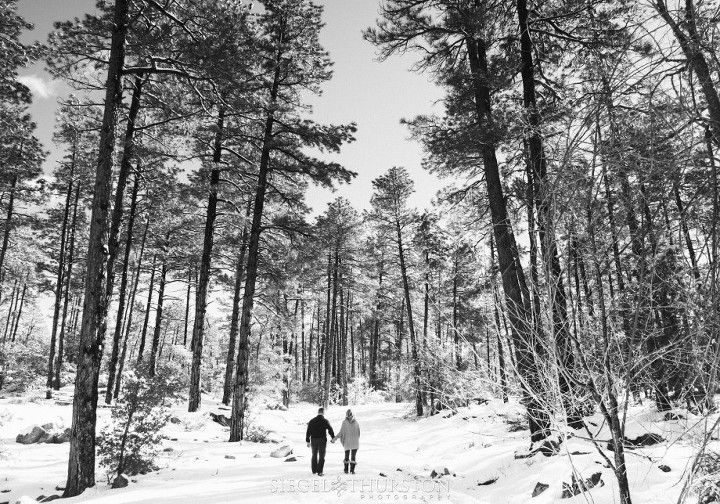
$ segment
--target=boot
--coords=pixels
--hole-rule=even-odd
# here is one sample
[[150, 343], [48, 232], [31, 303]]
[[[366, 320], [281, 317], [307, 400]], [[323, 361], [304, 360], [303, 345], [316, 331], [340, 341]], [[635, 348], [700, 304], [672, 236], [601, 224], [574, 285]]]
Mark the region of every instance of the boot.
[[347, 474], [348, 472], [348, 460], [344, 460], [344, 473]]
[[350, 462], [350, 472], [351, 474], [355, 474], [355, 469], [356, 463], [357, 462], [354, 461]]

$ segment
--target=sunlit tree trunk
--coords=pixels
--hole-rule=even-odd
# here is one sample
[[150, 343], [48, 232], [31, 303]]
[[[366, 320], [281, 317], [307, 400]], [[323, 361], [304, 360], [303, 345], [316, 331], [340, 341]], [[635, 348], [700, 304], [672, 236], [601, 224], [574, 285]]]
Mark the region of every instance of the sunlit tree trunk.
[[112, 171], [117, 113], [122, 101], [122, 71], [124, 64], [129, 2], [125, 0], [116, 0], [114, 10], [103, 118], [99, 141], [98, 158], [90, 219], [90, 227], [87, 260], [87, 268], [73, 405], [73, 415], [69, 454], [68, 477], [63, 497], [74, 497], [95, 484], [96, 413], [98, 398], [98, 384], [104, 337], [102, 327], [107, 315], [106, 283], [105, 270], [107, 254], [108, 217], [112, 187]]
[[105, 400], [106, 404], [111, 404], [113, 395], [114, 385], [116, 375], [119, 356], [122, 331], [122, 325], [125, 314], [125, 307], [127, 294], [128, 270], [132, 241], [135, 218], [137, 210], [137, 199], [139, 186], [140, 172], [139, 167], [136, 169], [131, 196], [131, 201], [128, 218], [124, 253], [119, 291], [118, 296], [118, 305], [116, 321], [114, 330], [112, 351], [108, 365], [108, 382]]
[[218, 116], [213, 155], [213, 166], [210, 176], [209, 194], [206, 214], [203, 247], [195, 304], [195, 315], [191, 345], [193, 356], [191, 370], [188, 412], [194, 412], [198, 410], [201, 400], [201, 368], [207, 300], [210, 277], [211, 260], [214, 241], [214, 229], [217, 212], [218, 188], [220, 181], [220, 168], [225, 111], [221, 108]]

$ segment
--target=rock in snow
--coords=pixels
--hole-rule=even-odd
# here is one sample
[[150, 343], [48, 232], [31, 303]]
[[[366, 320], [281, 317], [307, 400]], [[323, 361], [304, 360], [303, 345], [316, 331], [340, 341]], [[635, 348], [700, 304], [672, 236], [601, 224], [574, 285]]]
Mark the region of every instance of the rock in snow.
[[549, 488], [549, 485], [544, 483], [538, 482], [535, 487], [532, 493], [533, 498], [541, 494]]
[[596, 486], [604, 486], [604, 483], [601, 477], [601, 473], [598, 472], [591, 475], [591, 477], [584, 480], [578, 481], [574, 473], [571, 476], [572, 484], [563, 483], [563, 490], [561, 498], [569, 498], [588, 490]]
[[449, 475], [451, 474], [450, 470], [446, 467], [445, 468], [436, 470], [433, 470], [430, 475], [430, 478], [442, 477], [443, 476]]
[[34, 425], [27, 428], [21, 433], [16, 437], [16, 442], [22, 444], [32, 444], [40, 442], [41, 439], [47, 438], [48, 434], [47, 431], [38, 425]]
[[229, 427], [230, 423], [230, 419], [224, 415], [220, 414], [210, 413], [210, 416], [213, 421], [219, 424], [224, 427]]
[[48, 435], [46, 439], [40, 441], [38, 442], [42, 442], [52, 444], [60, 444], [65, 443], [70, 441], [71, 428], [67, 428], [63, 431], [54, 433]]
[[67, 427], [64, 431], [52, 432], [50, 431], [55, 428], [55, 424], [49, 423], [42, 426], [34, 425], [27, 428], [16, 437], [16, 442], [22, 444], [46, 443], [51, 444], [59, 444], [69, 442], [70, 438], [71, 429]]
[[48, 496], [40, 496], [36, 499], [39, 503], [43, 503], [50, 502], [56, 500], [61, 499], [61, 495], [50, 495]]
[[271, 457], [276, 458], [283, 458], [288, 456], [293, 453], [293, 448], [289, 445], [284, 445], [276, 449], [271, 452]]
[[114, 489], [127, 487], [129, 483], [128, 479], [123, 475], [118, 475], [115, 479], [112, 484], [112, 488]]

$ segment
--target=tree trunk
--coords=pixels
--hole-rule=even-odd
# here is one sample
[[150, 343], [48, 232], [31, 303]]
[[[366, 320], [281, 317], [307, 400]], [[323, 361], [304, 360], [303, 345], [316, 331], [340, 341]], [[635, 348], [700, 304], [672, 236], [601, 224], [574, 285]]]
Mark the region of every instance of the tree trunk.
[[305, 332], [305, 300], [300, 300], [301, 305], [300, 310], [301, 308], [301, 350], [302, 354], [301, 359], [301, 374], [302, 382], [305, 383], [307, 378], [306, 373], [306, 355]]
[[250, 216], [251, 207], [250, 202], [248, 202], [246, 214], [246, 224], [243, 225], [240, 252], [236, 266], [234, 290], [227, 357], [226, 363], [224, 387], [222, 403], [228, 406], [232, 396], [234, 369], [234, 365], [236, 357], [236, 342], [238, 329], [240, 306], [240, 293], [245, 263], [245, 258], [248, 237], [247, 222]]
[[108, 212], [112, 187], [112, 169], [117, 113], [122, 101], [122, 71], [124, 62], [129, 0], [116, 0], [115, 3], [105, 100], [103, 123], [100, 133], [97, 168], [93, 197], [87, 259], [87, 268], [73, 407], [73, 419], [70, 440], [68, 475], [64, 497], [74, 497], [95, 484], [95, 448], [96, 412], [98, 397], [98, 383], [104, 336], [101, 330], [107, 309], [105, 294], [105, 269], [108, 227]]
[[17, 174], [14, 174], [11, 183], [9, 194], [8, 207], [5, 222], [2, 246], [0, 249], [0, 278], [4, 277], [4, 264], [6, 253], [8, 247], [9, 239], [12, 223], [12, 219], [14, 208], [14, 203], [16, 188], [18, 180]]
[[163, 258], [161, 268], [158, 292], [158, 298], [156, 308], [156, 316], [149, 366], [149, 376], [154, 378], [156, 371], [156, 365], [162, 322], [164, 294], [168, 267], [167, 266], [167, 258]]
[[685, 0], [685, 19], [681, 24], [674, 20], [668, 10], [664, 0], [655, 0], [654, 7], [672, 30], [684, 53], [689, 65], [697, 76], [707, 104], [710, 126], [716, 141], [720, 142], [720, 98], [717, 93], [716, 86], [712, 78], [711, 70], [701, 48], [707, 43], [698, 32], [696, 25], [696, 15], [692, 0]]
[[299, 379], [298, 375], [299, 369], [298, 335], [297, 332], [297, 313], [299, 305], [299, 300], [296, 300], [294, 312], [293, 317], [293, 329], [292, 333], [293, 337], [293, 350], [292, 354], [294, 359], [294, 365], [293, 380], [297, 381]]
[[340, 339], [339, 365], [340, 378], [340, 382], [342, 386], [342, 405], [346, 407], [348, 403], [347, 392], [347, 314], [345, 304], [345, 291], [341, 286], [340, 293], [340, 329], [339, 333]]
[[187, 283], [186, 304], [184, 322], [184, 329], [183, 346], [187, 347], [188, 325], [189, 321], [190, 302], [192, 279], [192, 270], [191, 266], [188, 266], [188, 278]]
[[359, 313], [359, 322], [358, 333], [359, 337], [360, 359], [360, 372], [362, 376], [366, 376], [367, 370], [366, 345], [366, 341], [365, 334], [363, 330], [363, 322], [362, 313]]
[[[142, 75], [137, 75], [134, 82], [134, 88], [127, 120], [124, 142], [117, 182], [108, 241], [108, 251], [106, 267], [105, 302], [105, 313], [111, 301], [114, 286], [115, 268], [114, 268], [119, 246], [118, 238], [123, 215], [124, 197], [127, 180], [131, 170], [131, 161], [134, 154], [135, 140], [135, 124], [140, 108], [140, 100], [143, 82]], [[113, 336], [112, 358], [117, 359], [119, 341], [116, 340], [117, 330]], [[106, 314], [101, 323], [99, 331], [103, 340], [106, 333], [108, 320]], [[109, 399], [110, 383], [107, 384], [106, 403]], [[137, 191], [137, 177], [132, 191]], [[111, 362], [113, 373], [115, 367], [113, 362]]]
[[[605, 378], [606, 394], [601, 394], [596, 385], [594, 379], [590, 380], [590, 389], [609, 426], [612, 438], [615, 465], [614, 470], [618, 485], [621, 504], [631, 504], [631, 500], [624, 454], [624, 433], [619, 418], [619, 408], [613, 385], [610, 360], [608, 320], [603, 289], [602, 277], [598, 260], [598, 251], [593, 222], [592, 210], [591, 207], [588, 211], [588, 231], [592, 246], [592, 256], [594, 260], [594, 268], [598, 292], [598, 301], [600, 312], [600, 321], [602, 329], [602, 341], [604, 345], [603, 364]], [[582, 359], [578, 341], [576, 339], [575, 344]], [[586, 369], [591, 378], [593, 374], [585, 363]], [[609, 409], [605, 404], [603, 396], [607, 396]]]
[[16, 279], [14, 283], [13, 288], [11, 295], [6, 322], [3, 334], [3, 341], [6, 341], [10, 335], [10, 329], [13, 323], [14, 315], [17, 304], [18, 296], [19, 298], [18, 280]]
[[138, 367], [142, 361], [146, 342], [147, 331], [152, 303], [152, 299], [156, 269], [156, 262], [157, 256], [154, 254], [151, 271], [151, 275], [149, 283], [149, 288], [147, 301], [144, 320], [140, 338], [139, 348], [138, 349], [137, 362]]
[[425, 274], [424, 293], [423, 326], [423, 346], [424, 350], [427, 350], [428, 323], [429, 321], [429, 274], [430, 268], [429, 251], [425, 250], [425, 265], [426, 269]]
[[562, 272], [556, 244], [553, 218], [550, 202], [552, 197], [547, 188], [547, 165], [541, 137], [539, 131], [541, 124], [541, 118], [537, 107], [536, 98], [533, 55], [533, 46], [531, 38], [528, 17], [527, 0], [517, 0], [517, 7], [520, 32], [521, 62], [521, 73], [523, 85], [523, 99], [532, 133], [527, 140], [529, 155], [528, 163], [531, 168], [530, 172], [532, 176], [531, 185], [537, 188], [535, 202], [538, 212], [540, 237], [543, 250], [543, 256], [552, 305], [554, 342], [556, 347], [560, 366], [558, 377], [560, 393], [568, 424], [573, 429], [583, 428], [582, 417], [578, 410], [568, 375], [574, 375], [574, 359], [568, 331], [567, 302]]
[[455, 358], [455, 365], [456, 369], [460, 369], [462, 365], [462, 361], [460, 353], [460, 336], [458, 328], [458, 304], [457, 297], [458, 269], [458, 258], [456, 252], [456, 256], [454, 259], [453, 292], [452, 330], [453, 332], [453, 351]]
[[12, 332], [11, 341], [14, 342], [16, 341], [16, 336], [24, 304], [26, 294], [27, 290], [27, 280], [29, 276], [29, 271], [26, 275], [26, 279], [23, 285], [22, 293], [20, 299], [19, 306], [17, 310], [17, 314], [15, 318], [14, 325]]
[[539, 291], [540, 287], [537, 262], [538, 252], [536, 224], [535, 211], [536, 213], [536, 191], [533, 174], [533, 169], [530, 162], [528, 143], [527, 141], [523, 141], [526, 160], [527, 186], [526, 195], [526, 200], [528, 227], [529, 255], [530, 277], [530, 293], [532, 302], [531, 307], [531, 324], [536, 338], [545, 339], [541, 313], [541, 307]]
[[333, 279], [332, 284], [332, 300], [330, 316], [330, 329], [327, 336], [326, 351], [325, 372], [323, 406], [328, 409], [331, 389], [333, 359], [335, 355], [336, 348], [337, 316], [338, 275], [339, 263], [339, 252], [336, 246], [334, 253], [334, 257], [332, 275]]
[[139, 186], [140, 172], [139, 164], [135, 172], [131, 198], [131, 202], [128, 219], [120, 286], [118, 296], [118, 305], [116, 321], [113, 339], [112, 351], [108, 367], [108, 381], [105, 400], [106, 404], [111, 404], [112, 400], [118, 360], [119, 356], [122, 331], [122, 325], [124, 320], [128, 278], [128, 270], [132, 241], [134, 225], [137, 208], [137, 199]]
[[64, 296], [60, 332], [58, 339], [57, 360], [55, 367], [55, 374], [53, 386], [54, 390], [59, 390], [61, 386], [61, 378], [62, 364], [64, 360], [64, 354], [67, 313], [70, 295], [70, 290], [74, 260], [76, 231], [77, 225], [77, 215], [79, 198], [80, 194], [81, 182], [78, 180], [73, 206], [73, 212], [67, 261], [67, 273], [65, 276], [65, 292]]
[[382, 305], [381, 291], [382, 287], [384, 271], [384, 255], [381, 255], [378, 272], [378, 280], [379, 278], [378, 288], [374, 317], [374, 324], [373, 333], [371, 337], [370, 360], [370, 386], [377, 389], [378, 385], [377, 366], [378, 368], [378, 350], [380, 339], [380, 321]]
[[312, 383], [313, 379], [313, 353], [314, 331], [316, 320], [315, 315], [317, 311], [317, 322], [319, 325], [319, 311], [320, 309], [318, 304], [317, 310], [311, 310], [311, 323], [309, 331], [309, 337], [307, 353], [307, 381]]
[[488, 67], [484, 42], [469, 37], [466, 42], [474, 92], [477, 119], [481, 129], [488, 132], [486, 137], [480, 143], [490, 210], [500, 270], [516, 355], [518, 370], [522, 378], [524, 402], [528, 412], [532, 442], [543, 440], [549, 434], [550, 424], [549, 419], [540, 402], [543, 393], [535, 360], [543, 355], [543, 350], [529, 324], [530, 305], [529, 294], [508, 215], [495, 151], [494, 124], [491, 112], [490, 88], [487, 83]]
[[396, 228], [398, 244], [398, 249], [400, 265], [405, 301], [407, 308], [407, 315], [410, 338], [411, 352], [411, 356], [414, 372], [416, 410], [417, 416], [423, 416], [423, 411], [420, 362], [418, 356], [417, 341], [413, 319], [413, 315], [407, 271], [405, 260], [400, 222], [396, 220]]
[[253, 208], [253, 217], [250, 233], [248, 248], [248, 260], [239, 335], [239, 348], [236, 364], [236, 374], [230, 428], [230, 442], [242, 440], [244, 434], [248, 381], [248, 350], [251, 327], [250, 328], [257, 277], [258, 259], [263, 212], [270, 168], [270, 155], [272, 146], [274, 119], [274, 106], [277, 98], [281, 74], [281, 62], [282, 52], [278, 51], [273, 84], [270, 93], [270, 107], [267, 114], [254, 203]]
[[351, 369], [351, 377], [354, 379], [356, 375], [355, 348], [355, 343], [354, 330], [352, 316], [352, 311], [351, 296], [349, 292], [348, 297], [347, 322], [347, 326], [350, 333], [350, 347]]
[[502, 329], [500, 317], [500, 300], [496, 283], [496, 269], [494, 241], [491, 235], [490, 242], [491, 258], [492, 280], [492, 284], [494, 303], [494, 316], [496, 328], [496, 334], [498, 358], [498, 362], [501, 392], [504, 404], [508, 402], [508, 392], [504, 353], [502, 342]]
[[73, 143], [72, 149], [69, 179], [61, 228], [60, 241], [60, 246], [58, 256], [58, 270], [55, 291], [55, 296], [50, 343], [50, 348], [48, 364], [48, 375], [46, 385], [47, 389], [46, 394], [46, 399], [52, 399], [52, 389], [54, 374], [54, 369], [57, 331], [61, 305], [65, 265], [65, 252], [67, 232], [67, 227], [69, 218], [72, 194], [74, 183], [73, 178], [75, 166], [76, 145]]
[[700, 274], [698, 266], [694, 247], [687, 223], [684, 205], [680, 193], [678, 185], [680, 183], [674, 183], [674, 194], [676, 206], [678, 210], [683, 234], [686, 244], [693, 274], [696, 281], [700, 282]]
[[198, 410], [201, 400], [201, 367], [204, 333], [205, 315], [206, 311], [212, 252], [214, 240], [214, 226], [217, 213], [218, 188], [220, 180], [220, 166], [223, 136], [224, 118], [225, 112], [221, 107], [218, 116], [213, 156], [213, 167], [211, 172], [208, 203], [206, 215], [203, 250], [196, 296], [195, 316], [191, 346], [193, 353], [190, 384], [188, 412], [194, 412]]
[[148, 215], [144, 230], [137, 262], [134, 281], [129, 303], [128, 302], [127, 315], [121, 332], [124, 334], [123, 339], [123, 348], [119, 360], [117, 375], [115, 381], [115, 385], [112, 398], [117, 399], [119, 396], [121, 385], [122, 376], [126, 359], [128, 341], [132, 326], [132, 322], [134, 310], [135, 300], [138, 288], [141, 269], [150, 221]]

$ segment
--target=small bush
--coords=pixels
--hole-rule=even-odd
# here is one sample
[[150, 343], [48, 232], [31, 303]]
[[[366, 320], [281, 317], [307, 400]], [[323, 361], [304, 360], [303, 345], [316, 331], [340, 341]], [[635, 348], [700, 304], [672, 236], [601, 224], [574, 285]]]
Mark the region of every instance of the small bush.
[[261, 426], [251, 424], [247, 429], [244, 439], [250, 442], [265, 443], [269, 443], [270, 441], [268, 438], [270, 431]]
[[358, 376], [348, 382], [348, 400], [352, 405], [375, 404], [386, 402], [388, 399], [387, 393], [384, 391], [375, 390], [369, 383], [368, 379], [364, 376]]
[[170, 420], [169, 400], [177, 396], [179, 391], [176, 383], [166, 367], [160, 367], [155, 377], [150, 378], [142, 371], [129, 370], [123, 382], [122, 402], [113, 409], [110, 423], [101, 432], [98, 439], [98, 453], [100, 462], [108, 471], [109, 475], [118, 474], [143, 474], [156, 469], [155, 460], [160, 450], [162, 441], [168, 438], [161, 432]]
[[33, 340], [26, 342], [18, 342], [6, 343], [0, 352], [0, 372], [4, 373], [4, 378], [1, 391], [16, 394], [23, 394], [31, 392], [44, 390], [47, 370], [47, 358], [48, 352], [46, 344]]
[[298, 391], [298, 400], [301, 402], [307, 402], [313, 404], [320, 404], [322, 400], [323, 394], [323, 390], [319, 383], [303, 383], [300, 387]]
[[696, 472], [699, 477], [693, 485], [693, 489], [698, 495], [698, 504], [707, 504], [716, 502], [720, 502], [720, 453], [709, 451], [702, 456], [699, 462]]
[[190, 350], [182, 345], [170, 345], [163, 351], [163, 358], [158, 368], [158, 374], [172, 376], [177, 390], [188, 390], [190, 386], [190, 373], [186, 371], [190, 366], [192, 362], [192, 354]]
[[181, 424], [183, 428], [186, 432], [196, 431], [200, 431], [209, 423], [209, 417], [205, 413], [197, 412], [195, 413], [188, 413], [181, 418]]

